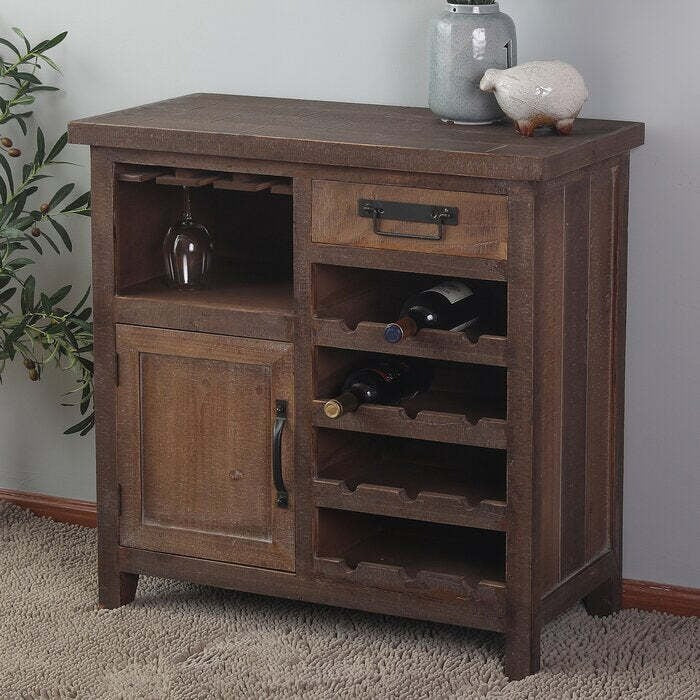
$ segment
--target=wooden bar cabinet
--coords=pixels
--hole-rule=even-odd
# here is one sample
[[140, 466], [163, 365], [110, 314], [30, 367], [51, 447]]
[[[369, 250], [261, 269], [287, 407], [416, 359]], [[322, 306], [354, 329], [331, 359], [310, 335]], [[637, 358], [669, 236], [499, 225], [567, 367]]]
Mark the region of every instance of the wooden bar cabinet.
[[[140, 573], [284, 597], [497, 631], [505, 634], [505, 670], [515, 680], [539, 669], [541, 625], [583, 598], [592, 614], [609, 614], [620, 606], [621, 527], [627, 222], [629, 151], [644, 142], [643, 124], [580, 119], [567, 139], [545, 132], [524, 140], [508, 126], [444, 126], [425, 109], [198, 94], [70, 123], [71, 142], [91, 145], [99, 531], [99, 600], [108, 609], [133, 601]], [[332, 421], [321, 410], [350, 369], [377, 355], [403, 355], [428, 360], [435, 370], [432, 389], [399, 406], [368, 405]], [[489, 300], [478, 329], [466, 334], [428, 329], [394, 347], [383, 340], [383, 325], [395, 319], [404, 297], [446, 277], [468, 280]], [[178, 216], [183, 185], [192, 186], [194, 215], [216, 238], [216, 265], [208, 288], [188, 293], [164, 285], [161, 241]]]

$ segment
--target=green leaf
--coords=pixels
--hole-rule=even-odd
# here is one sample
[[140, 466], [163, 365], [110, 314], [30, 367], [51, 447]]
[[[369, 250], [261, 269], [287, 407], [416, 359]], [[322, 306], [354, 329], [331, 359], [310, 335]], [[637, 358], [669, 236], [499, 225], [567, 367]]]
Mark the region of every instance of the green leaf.
[[60, 188], [54, 195], [51, 199], [49, 203], [49, 209], [51, 210], [67, 197], [74, 188], [76, 183], [68, 183]]
[[42, 127], [38, 127], [36, 137], [37, 141], [35, 159], [34, 157], [34, 162], [39, 165], [43, 163], [45, 155], [45, 140], [43, 132], [41, 128]]
[[51, 307], [57, 304], [61, 301], [70, 293], [72, 289], [72, 285], [66, 285], [50, 296]]
[[78, 303], [71, 312], [71, 316], [72, 315], [76, 314], [82, 307], [87, 300], [89, 296], [91, 288], [89, 285], [83, 296]]
[[28, 197], [35, 193], [39, 189], [35, 186], [30, 186], [22, 191], [15, 199], [15, 206], [13, 212], [12, 218], [15, 219], [19, 217], [23, 212], [26, 201]]
[[37, 241], [31, 236], [25, 234], [25, 238], [35, 249], [38, 253], [39, 255], [43, 255], [43, 251], [41, 247]]
[[80, 356], [76, 356], [78, 361], [90, 374], [94, 373], [94, 363], [87, 359]]
[[52, 60], [44, 54], [35, 51], [34, 54], [43, 60], [50, 66], [55, 70], [60, 73], [61, 71], [58, 65]]
[[34, 261], [28, 258], [16, 258], [6, 263], [6, 267], [13, 270], [17, 270], [22, 268], [28, 265], [34, 264]]
[[95, 419], [95, 415], [93, 411], [87, 418], [82, 420], [78, 423], [64, 431], [65, 435], [80, 433], [83, 435], [90, 431], [94, 425]]
[[4, 304], [14, 295], [17, 290], [16, 288], [12, 288], [4, 291], [0, 293], [0, 305]]
[[42, 230], [41, 235], [44, 239], [45, 239], [58, 255], [60, 255], [60, 250], [52, 239], [43, 231]]
[[7, 200], [7, 188], [4, 179], [0, 178], [0, 200], [1, 200], [3, 204], [5, 204]]
[[12, 27], [12, 30], [21, 38], [22, 38], [25, 44], [26, 48], [28, 52], [31, 50], [30, 44], [27, 38], [24, 34], [20, 29], [16, 27]]
[[64, 40], [68, 32], [64, 31], [51, 39], [42, 41], [33, 48], [33, 53], [39, 54], [49, 49], [54, 47], [62, 41]]
[[91, 194], [89, 190], [83, 194], [76, 199], [65, 207], [62, 211], [64, 213], [68, 212], [72, 212], [82, 207], [90, 204], [91, 198]]
[[26, 235], [23, 231], [17, 228], [8, 227], [2, 230], [0, 234], [0, 238], [4, 237], [7, 239], [23, 237]]
[[2, 44], [6, 46], [12, 50], [17, 56], [19, 58], [21, 58], [21, 54], [17, 47], [7, 40], [2, 38], [0, 38], [0, 44]]
[[72, 252], [72, 243], [69, 235], [65, 228], [56, 220], [49, 216], [48, 219], [58, 234], [61, 238], [66, 248], [70, 252]]
[[49, 163], [51, 162], [60, 154], [67, 144], [68, 136], [66, 131], [56, 142], [50, 150], [46, 158], [46, 162]]
[[16, 71], [11, 74], [10, 77], [21, 82], [28, 82], [32, 84], [42, 84], [39, 78], [33, 74], [25, 72]]
[[14, 221], [15, 227], [21, 230], [26, 231], [29, 227], [33, 225], [34, 221], [33, 217], [30, 215], [28, 215], [17, 219]]
[[0, 164], [5, 172], [10, 192], [14, 192], [14, 188], [12, 172], [10, 165], [5, 156], [0, 152]]
[[34, 301], [35, 281], [34, 277], [30, 275], [25, 282], [21, 294], [21, 307], [22, 313], [26, 314], [34, 309]]
[[16, 115], [15, 118], [18, 123], [20, 127], [20, 128], [25, 136], [27, 135], [27, 127], [26, 123], [23, 118], [19, 117], [21, 116]]
[[76, 350], [77, 350], [79, 346], [77, 340], [72, 332], [67, 326], [65, 329], [65, 334], [66, 338], [71, 346]]
[[39, 91], [58, 91], [59, 89], [58, 87], [43, 85], [39, 85], [35, 86], [33, 85], [29, 87], [29, 91], [33, 93]]

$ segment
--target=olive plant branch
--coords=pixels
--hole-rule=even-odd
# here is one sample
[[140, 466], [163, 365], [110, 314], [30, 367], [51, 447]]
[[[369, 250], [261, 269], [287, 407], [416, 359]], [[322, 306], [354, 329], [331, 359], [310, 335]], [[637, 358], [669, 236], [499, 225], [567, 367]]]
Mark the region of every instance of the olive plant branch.
[[[39, 190], [38, 181], [53, 177], [47, 167], [66, 163], [57, 159], [67, 144], [67, 133], [63, 135], [48, 149], [42, 129], [37, 128], [34, 156], [21, 167], [21, 176], [15, 186], [14, 172], [9, 159], [19, 158], [23, 153], [8, 135], [0, 134], [0, 383], [6, 362], [21, 358], [31, 380], [38, 381], [44, 368], [50, 364], [76, 375], [76, 385], [66, 396], [78, 394], [76, 401], [61, 405], [78, 405], [83, 419], [64, 432], [86, 434], [94, 426], [94, 412], [89, 412], [93, 399], [92, 325], [91, 320], [92, 310], [87, 304], [89, 288], [70, 312], [59, 306], [72, 290], [71, 284], [52, 292], [39, 291], [33, 275], [24, 276], [20, 271], [34, 263], [29, 246], [39, 255], [43, 255], [41, 238], [59, 255], [61, 250], [49, 231], [51, 227], [68, 251], [73, 250], [70, 236], [64, 225], [73, 215], [90, 216], [90, 192], [82, 194], [66, 205], [65, 201], [74, 189], [75, 183], [64, 184], [46, 201], [35, 207], [32, 201]], [[20, 112], [18, 107], [35, 103], [35, 92], [58, 89], [44, 84], [37, 73], [44, 63], [58, 71], [58, 66], [44, 53], [65, 39], [66, 32], [32, 46], [20, 29], [13, 29], [25, 44], [26, 51], [22, 51], [9, 40], [0, 37], [0, 51], [6, 46], [15, 55], [7, 61], [0, 54], [0, 85], [11, 92], [0, 98], [0, 126], [15, 119], [23, 135], [27, 135], [27, 120], [34, 112]], [[12, 306], [18, 299], [20, 308], [16, 310]]]

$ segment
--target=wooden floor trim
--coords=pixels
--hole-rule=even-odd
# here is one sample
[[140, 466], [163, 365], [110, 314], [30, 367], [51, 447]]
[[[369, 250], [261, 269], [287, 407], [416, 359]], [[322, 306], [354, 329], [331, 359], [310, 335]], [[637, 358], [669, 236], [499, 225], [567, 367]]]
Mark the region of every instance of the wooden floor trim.
[[59, 522], [79, 525], [93, 528], [97, 526], [96, 504], [92, 502], [58, 497], [35, 493], [30, 493], [4, 489], [0, 489], [0, 499], [20, 506], [42, 517], [47, 517]]
[[[700, 616], [700, 588], [689, 588], [645, 581], [624, 579], [623, 583], [622, 602], [623, 608], [633, 608], [667, 613], [684, 616]], [[34, 493], [28, 493], [4, 489], [0, 489], [0, 499], [16, 504], [40, 516], [50, 518], [59, 522], [82, 525], [95, 528], [97, 523], [96, 506], [94, 502], [69, 499]]]
[[624, 608], [633, 608], [644, 610], [662, 612], [683, 616], [700, 616], [700, 588], [693, 588], [669, 585], [654, 582], [623, 579], [622, 604]]

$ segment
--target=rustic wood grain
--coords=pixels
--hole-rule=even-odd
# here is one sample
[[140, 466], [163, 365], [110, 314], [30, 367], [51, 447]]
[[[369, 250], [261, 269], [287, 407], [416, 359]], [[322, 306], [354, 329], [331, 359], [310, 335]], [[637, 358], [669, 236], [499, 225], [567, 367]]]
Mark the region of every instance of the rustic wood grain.
[[277, 507], [271, 468], [271, 442], [276, 399], [287, 400], [293, 415], [293, 399], [291, 345], [265, 341], [117, 325], [117, 349], [120, 360], [119, 408], [117, 424], [119, 475], [122, 490], [121, 545], [294, 571], [294, 484], [291, 461], [294, 419], [291, 415], [283, 435], [282, 461], [286, 487], [292, 493], [290, 508]]
[[585, 526], [586, 460], [586, 399], [588, 368], [587, 343], [588, 331], [588, 279], [590, 192], [590, 179], [585, 178], [565, 187], [564, 194], [564, 256], [563, 265], [564, 287], [564, 323], [562, 422], [563, 441], [562, 448], [562, 506], [563, 528], [562, 555], [562, 575], [566, 576], [583, 565], [585, 558], [585, 537], [581, 536]]
[[509, 219], [512, 234], [508, 262], [508, 309], [509, 359], [507, 382], [507, 500], [508, 508], [506, 586], [507, 617], [509, 626], [505, 647], [505, 672], [512, 681], [539, 671], [541, 622], [539, 606], [541, 598], [540, 565], [540, 466], [534, 458], [533, 426], [534, 364], [535, 247], [537, 191], [530, 185], [515, 185], [509, 193]]
[[561, 578], [562, 512], [562, 420], [564, 320], [564, 278], [562, 270], [564, 255], [564, 186], [540, 192], [536, 209], [537, 221], [534, 312], [536, 392], [533, 398], [535, 457], [541, 471], [540, 570], [542, 593], [546, 594], [558, 584]]
[[[112, 608], [134, 599], [140, 573], [506, 632], [505, 664], [511, 680], [538, 669], [542, 621], [581, 598], [596, 615], [619, 608], [620, 592], [626, 237], [629, 149], [642, 144], [643, 124], [580, 120], [575, 137], [520, 139], [507, 125], [467, 128], [442, 126], [426, 110], [199, 94], [70, 124], [71, 139], [93, 145], [93, 237], [99, 526], [99, 604]], [[398, 407], [366, 406], [336, 422], [326, 418], [320, 406], [353, 364], [370, 353], [389, 353], [379, 333], [403, 295], [432, 277], [456, 277], [486, 285], [495, 314], [477, 341], [439, 331], [416, 336], [397, 352], [426, 359], [436, 366], [432, 390]], [[204, 184], [192, 193], [196, 217], [216, 235], [217, 269], [210, 288], [189, 297], [162, 286], [161, 239], [181, 208], [181, 193], [158, 176]], [[359, 194], [435, 204], [459, 202], [463, 241], [413, 242], [378, 248], [355, 211]], [[279, 392], [290, 402], [290, 429], [285, 434], [284, 465], [292, 506], [281, 516], [269, 503], [271, 402]], [[239, 481], [254, 477], [240, 492], [217, 487], [225, 460], [243, 463], [243, 446], [228, 435], [231, 421], [245, 428], [250, 457]], [[484, 450], [497, 455], [491, 473], [467, 469]], [[496, 249], [476, 252], [468, 240], [495, 234]], [[457, 543], [470, 541], [472, 560], [461, 558]], [[115, 328], [123, 335], [117, 364]]]
[[[312, 238], [313, 242], [384, 250], [407, 251], [500, 260], [507, 259], [508, 221], [507, 200], [504, 196], [417, 189], [317, 180], [313, 182], [313, 207]], [[374, 233], [372, 219], [358, 216], [358, 201], [361, 199], [452, 207], [458, 208], [458, 223], [454, 226], [445, 226], [442, 240], [381, 236]], [[404, 234], [425, 236], [436, 235], [437, 225], [397, 221], [382, 221], [382, 230], [397, 231]]]
[[68, 126], [72, 143], [170, 152], [193, 153], [305, 163], [524, 180], [546, 179], [587, 166], [605, 156], [623, 153], [640, 145], [644, 139], [644, 126], [638, 123], [579, 119], [574, 134], [564, 139], [550, 134], [526, 140], [515, 134], [510, 124], [475, 126], [444, 125], [428, 109], [199, 93], [72, 122]]

